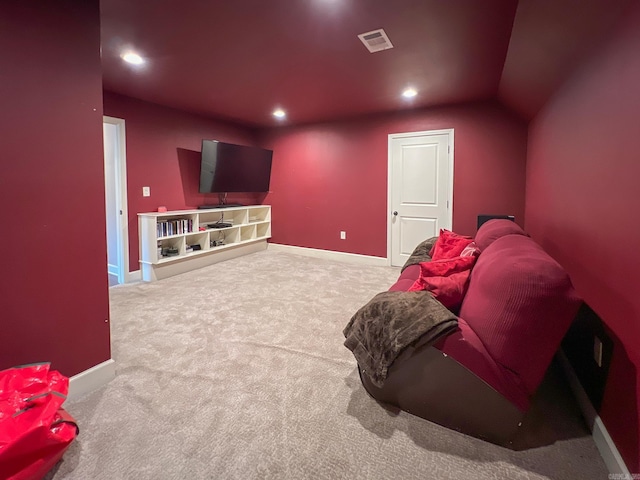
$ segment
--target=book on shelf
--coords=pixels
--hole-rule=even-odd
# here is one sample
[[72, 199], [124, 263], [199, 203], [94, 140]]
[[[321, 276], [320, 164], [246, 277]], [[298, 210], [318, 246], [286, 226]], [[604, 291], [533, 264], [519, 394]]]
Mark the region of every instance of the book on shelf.
[[193, 219], [176, 219], [174, 220], [170, 220], [159, 222], [157, 224], [157, 238], [175, 235], [179, 235], [193, 232]]

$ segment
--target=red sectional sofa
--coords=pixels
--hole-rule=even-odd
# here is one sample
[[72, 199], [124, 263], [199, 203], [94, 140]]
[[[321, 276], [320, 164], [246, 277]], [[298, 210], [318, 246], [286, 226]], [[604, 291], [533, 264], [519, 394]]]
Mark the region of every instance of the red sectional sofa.
[[[431, 346], [406, 348], [390, 367], [383, 387], [377, 386], [361, 371], [362, 382], [369, 394], [379, 401], [402, 409], [431, 421], [501, 445], [510, 446], [530, 406], [531, 400], [553, 358], [581, 303], [565, 270], [554, 260], [516, 224], [508, 220], [492, 220], [480, 226], [475, 241], [480, 253], [470, 276], [468, 288], [458, 311], [458, 328]], [[420, 274], [420, 264], [406, 266], [390, 291], [408, 291]]]

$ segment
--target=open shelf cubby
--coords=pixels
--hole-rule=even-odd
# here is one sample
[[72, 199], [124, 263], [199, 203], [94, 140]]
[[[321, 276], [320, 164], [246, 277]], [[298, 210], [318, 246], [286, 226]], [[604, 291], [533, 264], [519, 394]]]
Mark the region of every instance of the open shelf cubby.
[[236, 207], [201, 210], [190, 210], [142, 213], [138, 214], [140, 246], [140, 260], [142, 279], [146, 281], [157, 280], [232, 258], [265, 249], [267, 240], [271, 235], [271, 207], [263, 205]]
[[241, 227], [240, 228], [240, 235], [241, 241], [245, 241], [250, 240], [256, 238], [256, 226], [254, 225], [246, 225]]

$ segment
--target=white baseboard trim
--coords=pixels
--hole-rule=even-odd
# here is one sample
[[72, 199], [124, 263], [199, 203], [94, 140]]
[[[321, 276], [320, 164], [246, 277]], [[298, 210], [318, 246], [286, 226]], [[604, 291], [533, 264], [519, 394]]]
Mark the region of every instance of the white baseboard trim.
[[274, 251], [278, 251], [290, 253], [317, 258], [327, 259], [361, 265], [382, 266], [389, 266], [388, 258], [357, 254], [333, 251], [304, 247], [292, 246], [283, 244], [269, 243], [267, 249]]
[[127, 273], [125, 283], [129, 283], [138, 281], [142, 281], [142, 275], [141, 270], [137, 270], [135, 271], [129, 272]]
[[68, 399], [74, 400], [109, 383], [115, 376], [115, 362], [112, 358], [71, 377], [69, 383]]
[[561, 349], [558, 354], [558, 357], [566, 374], [571, 388], [586, 421], [592, 432], [593, 439], [608, 469], [611, 474], [621, 474], [626, 478], [632, 478], [628, 469], [617, 448], [607, 430], [604, 424], [591, 403], [568, 359]]

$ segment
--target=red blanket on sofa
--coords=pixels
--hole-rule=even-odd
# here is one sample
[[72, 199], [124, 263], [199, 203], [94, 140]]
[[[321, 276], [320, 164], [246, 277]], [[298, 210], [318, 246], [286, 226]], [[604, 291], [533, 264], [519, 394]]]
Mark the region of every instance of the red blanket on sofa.
[[447, 308], [454, 309], [460, 305], [464, 297], [472, 268], [475, 263], [478, 252], [471, 238], [442, 229], [430, 252], [432, 261], [420, 263], [420, 276], [407, 291], [413, 291], [428, 290]]

